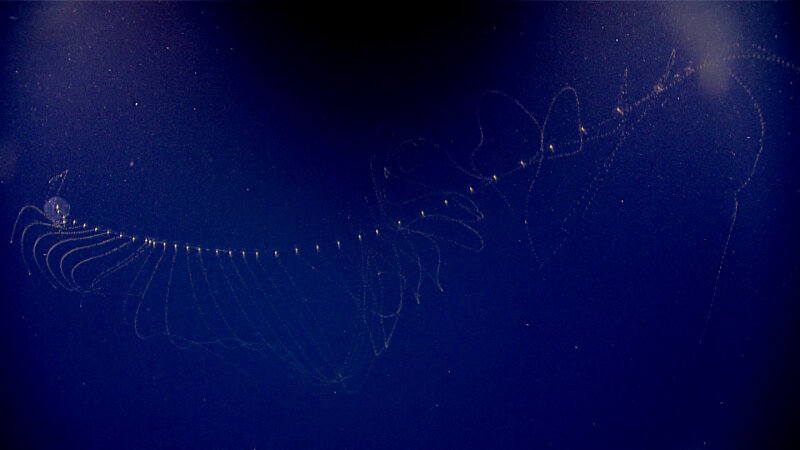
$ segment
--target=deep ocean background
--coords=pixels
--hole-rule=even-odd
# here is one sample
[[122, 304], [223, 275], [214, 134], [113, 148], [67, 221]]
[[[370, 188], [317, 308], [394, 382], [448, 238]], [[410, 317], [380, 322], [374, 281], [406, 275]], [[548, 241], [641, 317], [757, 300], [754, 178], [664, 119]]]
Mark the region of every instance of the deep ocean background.
[[[653, 105], [647, 119], [629, 133], [585, 216], [546, 267], [534, 267], [505, 216], [486, 212], [485, 251], [477, 255], [444, 249], [443, 294], [424, 287], [420, 303], [405, 305], [392, 346], [376, 360], [359, 387], [350, 393], [298, 383], [287, 386], [255, 381], [202, 352], [177, 349], [164, 339], [139, 340], [122, 317], [120, 299], [55, 291], [40, 277], [26, 275], [16, 247], [0, 244], [0, 393], [4, 419], [0, 438], [8, 448], [786, 448], [798, 444], [792, 429], [798, 399], [797, 300], [800, 296], [800, 154], [797, 149], [800, 73], [783, 65], [753, 59], [735, 66], [761, 106], [767, 127], [763, 153], [750, 185], [739, 195], [740, 209], [709, 317], [708, 312], [732, 209], [731, 180], [752, 164], [753, 143], [727, 148], [724, 137], [742, 132], [757, 139], [758, 125], [750, 102], [737, 85], [709, 93], [687, 82]], [[374, 7], [231, 4], [1, 4], [0, 10], [0, 232], [9, 235], [18, 210], [26, 203], [42, 205], [51, 193], [46, 181], [67, 168], [70, 174], [61, 193], [71, 204], [73, 217], [116, 230], [227, 248], [284, 248], [332, 231], [370, 228], [371, 158], [409, 138], [428, 138], [463, 158], [477, 143], [476, 108], [483, 93], [497, 88], [521, 102], [541, 120], [558, 89], [570, 84], [579, 94], [583, 120], [588, 126], [613, 117], [622, 85], [632, 100], [648, 94], [676, 49], [675, 71], [727, 53], [753, 54], [757, 44], [790, 61], [800, 61], [795, 4], [486, 4]], [[555, 224], [576, 199], [549, 194], [545, 184], [534, 215]], [[607, 151], [613, 140], [586, 151]]]

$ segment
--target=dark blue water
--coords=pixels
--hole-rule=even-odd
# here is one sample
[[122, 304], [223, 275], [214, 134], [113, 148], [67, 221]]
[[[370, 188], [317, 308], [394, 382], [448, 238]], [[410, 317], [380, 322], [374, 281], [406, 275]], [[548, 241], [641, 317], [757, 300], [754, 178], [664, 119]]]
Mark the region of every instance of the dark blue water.
[[797, 337], [800, 159], [796, 150], [799, 68], [794, 5], [489, 5], [377, 8], [183, 4], [5, 4], [0, 15], [0, 227], [14, 242], [2, 246], [2, 439], [9, 448], [784, 448], [796, 443], [791, 420], [797, 399]]

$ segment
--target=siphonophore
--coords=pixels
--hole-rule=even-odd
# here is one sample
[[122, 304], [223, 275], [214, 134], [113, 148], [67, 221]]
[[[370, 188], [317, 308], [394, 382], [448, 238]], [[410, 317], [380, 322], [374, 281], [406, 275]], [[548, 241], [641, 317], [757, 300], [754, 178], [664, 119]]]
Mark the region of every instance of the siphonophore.
[[[403, 312], [410, 307], [425, 308], [425, 297], [448, 295], [447, 273], [473, 270], [462, 262], [478, 255], [515, 249], [527, 255], [522, 272], [532, 275], [565, 262], [558, 259], [590, 223], [592, 210], [611, 208], [602, 198], [605, 185], [641, 176], [616, 166], [621, 154], [634, 151], [631, 140], [648, 140], [648, 133], [677, 134], [698, 144], [681, 155], [641, 155], [657, 166], [665, 159], [677, 165], [703, 165], [711, 168], [703, 186], [715, 192], [721, 220], [705, 287], [709, 300], [705, 322], [710, 321], [740, 209], [740, 195], [758, 173], [767, 131], [760, 95], [770, 95], [747, 79], [772, 68], [796, 76], [799, 67], [760, 47], [737, 48], [707, 61], [679, 66], [675, 50], [666, 59], [666, 70], [647, 88], [629, 86], [627, 73], [623, 73], [616, 101], [600, 111], [583, 111], [578, 90], [567, 85], [541, 105], [528, 106], [524, 101], [502, 91], [487, 91], [477, 100], [475, 127], [479, 139], [467, 149], [451, 148], [423, 138], [409, 139], [372, 158], [370, 176], [374, 188], [366, 214], [371, 224], [329, 241], [302, 242], [290, 247], [249, 249], [205, 246], [107, 228], [70, 218], [70, 206], [56, 191], [41, 208], [26, 204], [18, 214], [11, 237], [28, 272], [57, 289], [81, 295], [101, 296], [121, 303], [137, 337], [162, 339], [181, 349], [203, 349], [252, 376], [277, 364], [315, 385], [355, 388], [366, 378], [377, 359], [394, 344]], [[726, 93], [718, 98], [705, 98], [698, 82], [705, 73], [725, 73]], [[665, 183], [663, 189], [686, 190], [690, 187]]]

